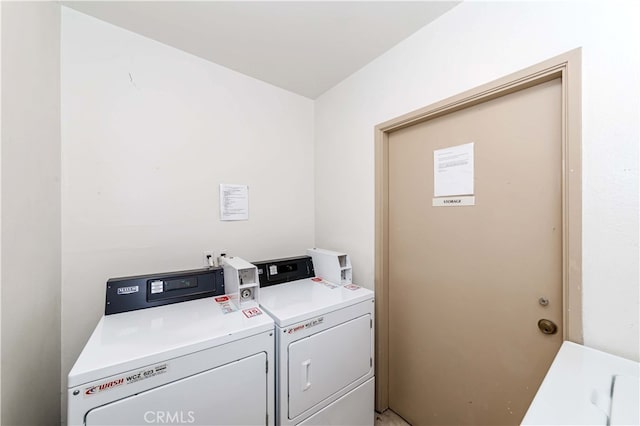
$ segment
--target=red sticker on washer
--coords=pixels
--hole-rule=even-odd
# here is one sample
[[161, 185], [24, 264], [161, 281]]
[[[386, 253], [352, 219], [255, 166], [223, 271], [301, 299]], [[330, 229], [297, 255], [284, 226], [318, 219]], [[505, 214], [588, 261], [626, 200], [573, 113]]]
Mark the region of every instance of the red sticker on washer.
[[262, 315], [262, 313], [260, 309], [256, 307], [257, 308], [251, 308], [243, 310], [242, 311], [244, 315], [248, 318], [254, 317], [255, 316]]
[[102, 382], [84, 389], [84, 397], [87, 397], [95, 395], [101, 392], [110, 390], [123, 385], [127, 385], [158, 376], [158, 375], [166, 373], [169, 365], [165, 363], [156, 366], [136, 371], [132, 373]]
[[125, 377], [121, 377], [116, 379], [97, 384], [98, 385], [88, 387], [84, 391], [84, 395], [85, 397], [94, 395], [100, 392], [108, 390], [125, 384]]
[[227, 296], [218, 296], [220, 297], [215, 297], [214, 299], [217, 303], [221, 303], [229, 301], [229, 297]]
[[293, 326], [293, 327], [284, 330], [284, 333], [291, 334], [295, 333], [299, 331], [313, 327], [318, 325], [322, 325], [324, 320], [324, 317], [321, 317], [310, 320], [309, 322]]
[[322, 280], [322, 278], [318, 277], [314, 277], [316, 278], [312, 278], [311, 281], [317, 282], [321, 282]]

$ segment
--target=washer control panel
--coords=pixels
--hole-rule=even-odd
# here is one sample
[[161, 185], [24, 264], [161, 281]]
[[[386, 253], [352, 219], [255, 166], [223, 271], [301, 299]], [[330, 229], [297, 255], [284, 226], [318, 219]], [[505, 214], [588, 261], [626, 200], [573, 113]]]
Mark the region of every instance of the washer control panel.
[[224, 275], [222, 268], [208, 268], [204, 269], [128, 277], [114, 278], [107, 280], [105, 312], [106, 315], [136, 310], [207, 297], [225, 294]]

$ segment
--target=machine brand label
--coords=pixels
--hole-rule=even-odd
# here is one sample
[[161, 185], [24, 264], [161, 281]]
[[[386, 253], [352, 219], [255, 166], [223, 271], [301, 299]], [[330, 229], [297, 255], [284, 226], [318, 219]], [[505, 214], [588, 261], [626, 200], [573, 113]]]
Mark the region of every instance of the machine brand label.
[[135, 383], [143, 380], [148, 379], [167, 372], [167, 364], [165, 363], [151, 368], [147, 368], [126, 376], [126, 380], [127, 384]]
[[319, 317], [305, 323], [293, 326], [283, 331], [287, 334], [291, 334], [304, 330], [309, 329], [309, 328], [323, 324], [324, 318], [325, 317]]
[[131, 384], [166, 373], [168, 369], [168, 364], [164, 363], [156, 366], [143, 369], [130, 374], [126, 375], [92, 386], [85, 388], [84, 395], [86, 397], [92, 396], [104, 391], [110, 390], [123, 385]]
[[129, 287], [122, 287], [117, 289], [117, 294], [119, 295], [123, 295], [135, 293], [139, 292], [139, 286], [131, 286]]
[[345, 285], [344, 288], [354, 291], [360, 289], [361, 287], [355, 284], [347, 284], [349, 285]]
[[115, 388], [125, 384], [125, 378], [119, 378], [118, 379], [112, 380], [93, 386], [86, 388], [84, 394], [86, 396], [91, 396], [97, 394], [101, 392]]

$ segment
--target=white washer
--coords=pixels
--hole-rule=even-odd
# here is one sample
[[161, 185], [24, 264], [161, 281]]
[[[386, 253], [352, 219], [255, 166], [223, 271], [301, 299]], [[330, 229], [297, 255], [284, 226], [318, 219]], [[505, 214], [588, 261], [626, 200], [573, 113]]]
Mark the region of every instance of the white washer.
[[[236, 309], [227, 296], [211, 297], [103, 316], [68, 376], [68, 424], [79, 425], [191, 424], [196, 425], [274, 425], [274, 321], [256, 307], [245, 312]], [[121, 285], [122, 295], [138, 287], [138, 294], [146, 284], [154, 287], [156, 296], [163, 281], [167, 294], [175, 290], [183, 300], [188, 292], [199, 290], [195, 284], [191, 290], [186, 288], [196, 281], [183, 273], [180, 280], [154, 277], [136, 277], [143, 285]]]
[[315, 277], [310, 256], [296, 258], [256, 263], [261, 279], [260, 306], [272, 316], [276, 324], [276, 422], [280, 425], [374, 425], [374, 292], [356, 285], [340, 286]]

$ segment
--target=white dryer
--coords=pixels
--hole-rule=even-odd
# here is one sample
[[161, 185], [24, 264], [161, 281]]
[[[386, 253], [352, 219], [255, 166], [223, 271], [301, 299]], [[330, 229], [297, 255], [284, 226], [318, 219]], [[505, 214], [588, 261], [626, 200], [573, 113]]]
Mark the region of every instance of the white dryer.
[[260, 305], [275, 320], [276, 340], [276, 422], [280, 425], [374, 425], [374, 295], [372, 291], [352, 284], [345, 286], [337, 285], [315, 276], [311, 257], [305, 256], [256, 263], [260, 278]]
[[212, 269], [111, 280], [107, 284], [107, 309], [68, 376], [68, 424], [73, 425], [130, 425], [163, 424], [220, 425], [274, 425], [274, 321], [256, 306], [239, 308], [225, 295], [221, 268]]

